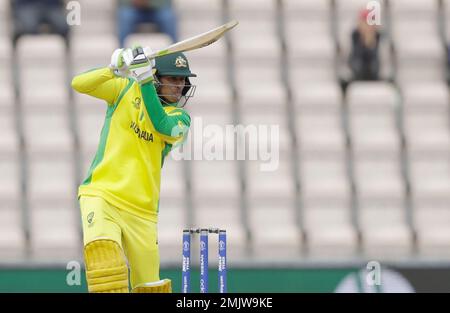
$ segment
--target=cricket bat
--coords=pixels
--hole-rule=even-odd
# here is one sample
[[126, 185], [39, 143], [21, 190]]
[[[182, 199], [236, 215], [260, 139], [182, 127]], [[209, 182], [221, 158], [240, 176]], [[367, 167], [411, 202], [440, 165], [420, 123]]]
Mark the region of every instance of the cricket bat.
[[188, 51], [205, 47], [215, 42], [221, 38], [225, 33], [235, 27], [239, 22], [233, 19], [232, 21], [201, 34], [191, 37], [179, 42], [175, 43], [171, 45], [166, 48], [152, 52], [149, 48], [145, 47], [144, 52], [149, 59], [153, 59], [157, 57], [163, 56], [174, 53]]

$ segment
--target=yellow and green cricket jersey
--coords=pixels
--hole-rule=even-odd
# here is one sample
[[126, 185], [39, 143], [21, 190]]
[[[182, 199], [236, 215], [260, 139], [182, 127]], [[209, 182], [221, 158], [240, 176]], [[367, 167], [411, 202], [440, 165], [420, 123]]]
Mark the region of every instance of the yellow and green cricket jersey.
[[160, 188], [160, 174], [164, 158], [170, 151], [173, 145], [182, 141], [186, 135], [190, 125], [190, 118], [186, 111], [174, 106], [162, 106], [157, 95], [154, 85], [150, 83], [141, 86], [133, 80], [115, 76], [109, 68], [101, 68], [78, 75], [72, 80], [72, 87], [78, 92], [87, 94], [106, 101], [108, 106], [97, 152], [85, 180], [79, 187], [78, 196], [100, 196], [113, 205], [141, 217], [157, 222]]

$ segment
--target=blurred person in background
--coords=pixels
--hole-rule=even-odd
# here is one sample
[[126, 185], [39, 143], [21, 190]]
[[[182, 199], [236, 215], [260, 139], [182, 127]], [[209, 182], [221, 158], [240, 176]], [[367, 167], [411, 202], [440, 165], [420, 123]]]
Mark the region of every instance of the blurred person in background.
[[450, 84], [450, 44], [448, 44], [447, 47], [447, 82], [449, 86]]
[[379, 52], [380, 34], [376, 26], [377, 25], [369, 25], [367, 20], [370, 10], [365, 9], [360, 11], [358, 23], [357, 27], [352, 32], [352, 44], [349, 62], [352, 73], [352, 80], [378, 80], [379, 76], [380, 61], [379, 60]]
[[19, 37], [26, 34], [37, 34], [42, 33], [42, 26], [45, 25], [50, 28], [50, 33], [58, 34], [64, 37], [67, 44], [67, 38], [69, 31], [69, 27], [66, 20], [65, 1], [63, 0], [12, 0], [11, 2], [12, 12], [14, 20], [14, 25], [13, 42], [16, 43]]
[[182, 108], [195, 89], [188, 78], [197, 76], [190, 71], [188, 61], [183, 53], [175, 53], [160, 57], [154, 61], [147, 58], [141, 46], [130, 49], [116, 49], [112, 55], [110, 66], [83, 73], [73, 78], [72, 87], [79, 92], [106, 101], [108, 107], [98, 149], [86, 178], [79, 188], [78, 193], [82, 219], [86, 273], [89, 292], [128, 292], [128, 262], [132, 291], [143, 293], [171, 292], [171, 281], [167, 279], [160, 280], [159, 275], [160, 264], [157, 231], [159, 208], [160, 177], [164, 159], [175, 145], [181, 145], [186, 137], [190, 126], [190, 115]]
[[177, 19], [170, 0], [119, 0], [118, 14], [119, 40], [120, 46], [123, 47], [125, 39], [129, 34], [136, 32], [138, 25], [144, 23], [152, 23], [156, 25], [159, 31], [168, 35], [171, 39], [174, 42], [178, 41], [177, 32]]

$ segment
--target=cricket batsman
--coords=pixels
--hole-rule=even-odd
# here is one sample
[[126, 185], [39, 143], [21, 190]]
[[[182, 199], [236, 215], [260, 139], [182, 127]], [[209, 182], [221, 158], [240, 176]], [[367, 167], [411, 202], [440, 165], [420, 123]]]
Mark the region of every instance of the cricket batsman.
[[106, 115], [97, 151], [86, 178], [79, 188], [78, 194], [82, 220], [86, 276], [89, 292], [129, 292], [128, 269], [130, 270], [130, 283], [132, 292], [150, 293], [159, 292], [171, 292], [171, 282], [168, 278], [160, 280], [159, 273], [160, 261], [157, 234], [161, 170], [164, 160], [174, 145], [180, 145], [186, 136], [190, 126], [190, 115], [182, 108], [195, 89], [188, 78], [197, 76], [190, 71], [188, 61], [183, 53], [176, 53], [150, 60], [146, 56], [142, 47], [114, 50], [109, 66], [80, 74], [73, 79], [72, 86], [76, 91], [104, 100], [107, 105]]

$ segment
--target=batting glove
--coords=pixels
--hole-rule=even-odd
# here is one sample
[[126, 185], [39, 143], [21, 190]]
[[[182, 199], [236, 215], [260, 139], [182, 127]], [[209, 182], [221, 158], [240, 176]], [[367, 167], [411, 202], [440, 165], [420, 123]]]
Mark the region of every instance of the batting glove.
[[144, 84], [150, 82], [154, 80], [153, 73], [153, 68], [155, 65], [155, 61], [147, 58], [143, 48], [141, 46], [137, 46], [131, 49], [126, 49], [123, 53], [123, 59], [126, 65], [129, 72], [129, 76], [133, 78], [140, 84]]
[[123, 57], [124, 49], [116, 49], [113, 53], [111, 57], [111, 61], [109, 67], [114, 73], [117, 76], [125, 77], [128, 75], [127, 66], [124, 61]]

